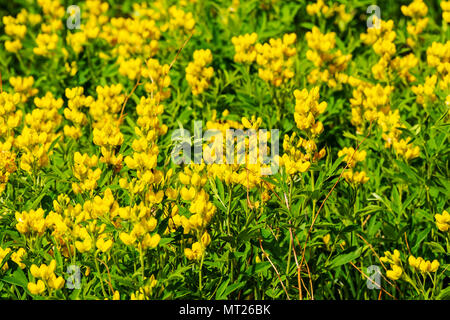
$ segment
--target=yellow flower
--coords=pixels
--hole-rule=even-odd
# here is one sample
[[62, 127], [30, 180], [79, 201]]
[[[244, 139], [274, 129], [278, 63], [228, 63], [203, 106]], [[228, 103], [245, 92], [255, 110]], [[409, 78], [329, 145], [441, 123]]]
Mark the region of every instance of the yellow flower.
[[65, 281], [61, 276], [57, 277], [56, 276], [55, 274], [52, 274], [48, 281], [48, 286], [51, 288], [58, 290], [64, 287]]
[[201, 242], [203, 246], [203, 247], [207, 247], [210, 243], [211, 242], [211, 238], [207, 231], [205, 231], [201, 238]]
[[120, 233], [119, 237], [122, 241], [123, 243], [127, 245], [131, 245], [136, 241], [136, 237], [127, 233], [123, 232], [121, 233]]
[[322, 238], [325, 245], [328, 246], [329, 242], [331, 237], [330, 234], [325, 235], [323, 238]]
[[143, 242], [142, 240], [142, 245], [144, 249], [149, 248], [156, 248], [159, 243], [161, 239], [160, 235], [159, 234], [155, 234], [152, 236], [151, 236], [147, 233], [144, 237]]
[[90, 251], [92, 247], [92, 241], [89, 236], [82, 241], [75, 241], [75, 246], [80, 253], [82, 253]]
[[17, 263], [20, 268], [23, 269], [26, 267], [24, 263], [22, 263], [22, 259], [25, 254], [26, 256], [26, 252], [25, 249], [21, 248], [16, 252], [15, 252], [11, 255], [11, 259], [16, 263]]
[[437, 214], [435, 215], [436, 225], [439, 230], [444, 232], [448, 232], [450, 229], [450, 214], [445, 210], [441, 213], [443, 214]]
[[393, 265], [392, 268], [392, 270], [388, 270], [386, 273], [386, 275], [389, 279], [393, 280], [397, 280], [401, 277], [402, 273], [402, 269], [401, 267], [397, 265]]
[[113, 244], [113, 241], [110, 239], [106, 241], [105, 241], [103, 237], [100, 237], [96, 242], [96, 247], [104, 253], [110, 250]]
[[196, 194], [196, 191], [194, 187], [190, 187], [188, 190], [186, 187], [183, 187], [180, 192], [180, 194], [183, 200], [188, 201], [189, 201], [193, 200]]
[[419, 268], [422, 273], [429, 272], [431, 268], [431, 262], [429, 261], [425, 261], [425, 260], [420, 262]]
[[186, 256], [189, 260], [199, 260], [202, 256], [204, 252], [204, 249], [201, 243], [197, 242], [196, 242], [192, 244], [192, 249], [190, 248], [185, 248], [185, 250], [184, 252]]
[[43, 281], [42, 280], [38, 280], [37, 283], [33, 283], [33, 282], [28, 283], [27, 287], [30, 292], [35, 295], [39, 295], [43, 293], [45, 290], [45, 285]]
[[430, 267], [430, 272], [436, 272], [438, 269], [440, 265], [440, 264], [437, 260], [433, 260]]
[[196, 95], [203, 93], [205, 89], [209, 86], [214, 71], [212, 67], [206, 67], [206, 65], [210, 64], [213, 58], [210, 49], [202, 49], [200, 50], [196, 50], [193, 55], [194, 61], [189, 63], [185, 70], [186, 72], [186, 79], [188, 83], [191, 88], [193, 94]]
[[[5, 258], [11, 251], [11, 249], [9, 248], [4, 249], [0, 247], [0, 263], [2, 263]], [[6, 261], [5, 264], [3, 266], [2, 271], [6, 271], [8, 268], [8, 264]]]

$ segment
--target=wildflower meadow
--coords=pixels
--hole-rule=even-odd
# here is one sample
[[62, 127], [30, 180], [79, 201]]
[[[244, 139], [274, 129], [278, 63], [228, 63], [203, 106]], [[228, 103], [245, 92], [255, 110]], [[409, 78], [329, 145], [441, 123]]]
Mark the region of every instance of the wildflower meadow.
[[300, 0], [152, 0], [148, 1], [86, 0], [0, 0], [0, 299], [5, 300], [131, 300], [450, 300], [449, 129], [450, 87], [450, 1]]

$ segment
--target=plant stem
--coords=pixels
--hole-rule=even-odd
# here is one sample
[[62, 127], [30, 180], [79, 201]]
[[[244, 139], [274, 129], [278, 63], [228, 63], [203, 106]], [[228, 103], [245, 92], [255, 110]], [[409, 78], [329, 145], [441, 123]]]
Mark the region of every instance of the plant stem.
[[94, 260], [96, 268], [97, 273], [100, 280], [102, 292], [105, 298], [107, 297], [107, 295], [104, 287], [103, 280], [102, 280], [100, 275], [100, 271], [97, 259], [97, 253], [95, 253]]

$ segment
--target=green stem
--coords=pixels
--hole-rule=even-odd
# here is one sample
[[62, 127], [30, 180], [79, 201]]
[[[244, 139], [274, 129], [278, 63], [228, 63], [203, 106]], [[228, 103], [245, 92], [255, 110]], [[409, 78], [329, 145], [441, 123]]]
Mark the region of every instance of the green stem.
[[202, 292], [202, 268], [204, 259], [204, 255], [203, 253], [199, 267], [199, 290], [201, 294]]
[[98, 277], [100, 280], [102, 292], [105, 298], [107, 297], [107, 296], [104, 286], [103, 281], [100, 275], [100, 271], [97, 259], [97, 253], [96, 251], [94, 258], [94, 260]]
[[145, 276], [144, 273], [144, 265], [145, 267], [144, 261], [144, 257], [142, 249], [142, 244], [143, 243], [139, 242], [139, 251], [141, 267], [141, 272], [142, 282], [144, 283]]

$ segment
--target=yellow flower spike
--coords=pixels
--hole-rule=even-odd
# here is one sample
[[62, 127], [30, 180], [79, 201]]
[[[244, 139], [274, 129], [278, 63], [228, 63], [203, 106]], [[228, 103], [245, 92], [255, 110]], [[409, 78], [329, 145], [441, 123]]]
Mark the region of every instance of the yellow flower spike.
[[120, 300], [120, 295], [119, 291], [116, 290], [113, 295], [113, 300]]
[[42, 294], [45, 290], [46, 289], [45, 286], [44, 282], [42, 280], [38, 280], [36, 284], [32, 282], [28, 283], [27, 287], [31, 294], [38, 295]]

